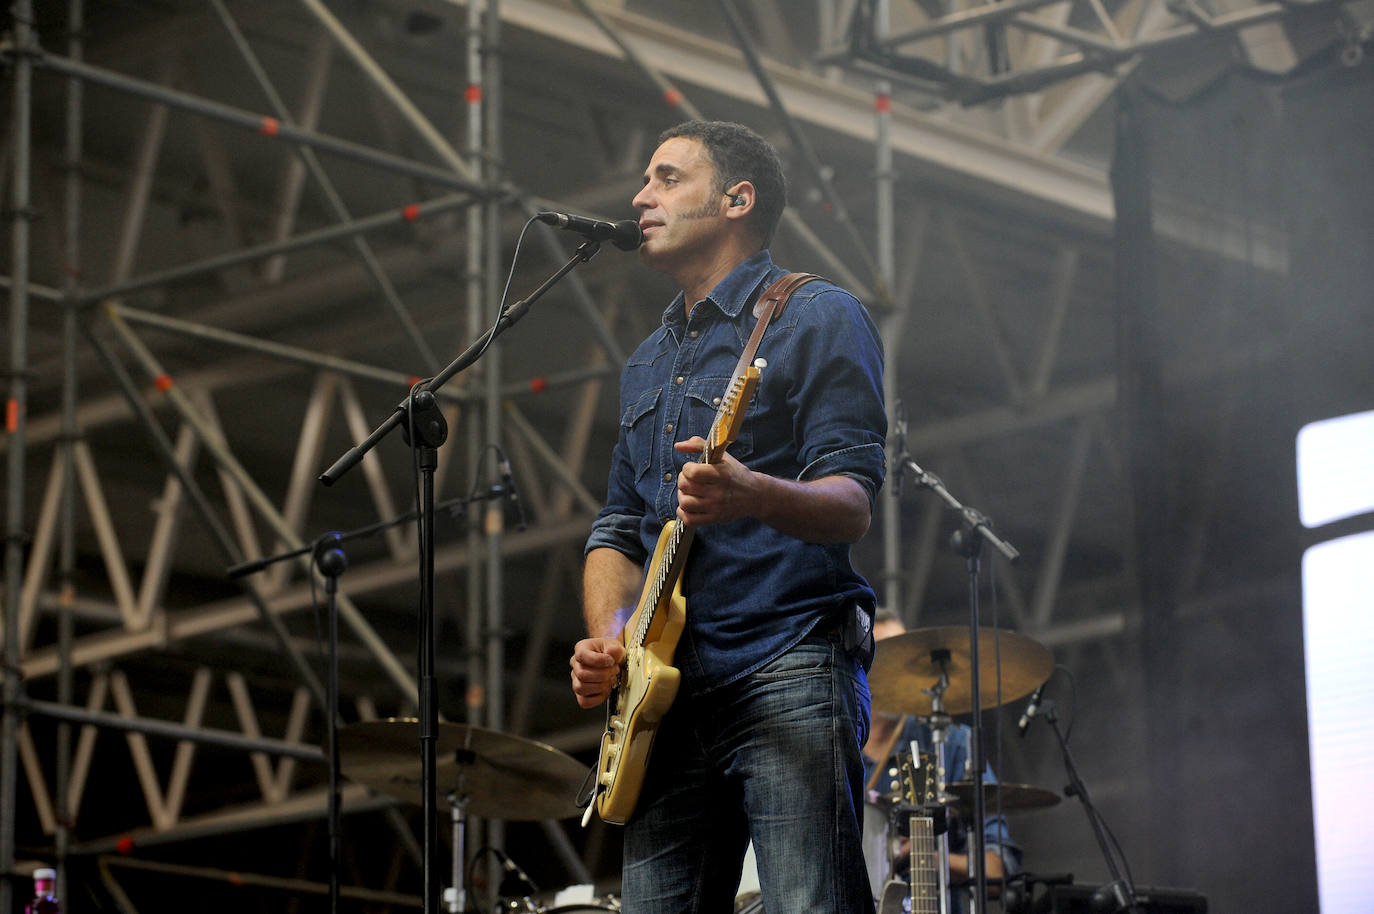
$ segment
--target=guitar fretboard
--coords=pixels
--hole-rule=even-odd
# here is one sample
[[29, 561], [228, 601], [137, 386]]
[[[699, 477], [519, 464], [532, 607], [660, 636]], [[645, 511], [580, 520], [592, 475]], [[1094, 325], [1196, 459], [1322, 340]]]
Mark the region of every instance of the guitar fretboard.
[[665, 545], [654, 579], [646, 590], [639, 612], [639, 622], [634, 631], [629, 647], [638, 648], [642, 646], [653, 621], [655, 611], [661, 599], [664, 588], [668, 581], [675, 556], [683, 537], [684, 526], [675, 523], [669, 542]]
[[933, 819], [913, 815], [910, 819], [910, 866], [911, 914], [938, 914], [939, 908], [936, 844], [933, 833]]

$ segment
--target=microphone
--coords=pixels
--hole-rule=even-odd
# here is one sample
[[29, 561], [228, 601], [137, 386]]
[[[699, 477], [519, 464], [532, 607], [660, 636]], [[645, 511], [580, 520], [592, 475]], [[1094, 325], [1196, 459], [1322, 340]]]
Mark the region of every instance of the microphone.
[[502, 490], [502, 494], [508, 508], [513, 511], [517, 520], [517, 529], [522, 531], [528, 528], [522, 504], [515, 486], [509, 460], [503, 455], [500, 460], [499, 469], [501, 480], [500, 485]]
[[537, 220], [553, 226], [578, 233], [594, 241], [610, 241], [618, 248], [628, 251], [637, 249], [643, 243], [643, 234], [636, 220], [627, 219], [612, 223], [571, 214], [555, 212], [541, 212], [536, 215]]
[[503, 851], [498, 848], [491, 848], [501, 862], [504, 871], [512, 875], [524, 885], [530, 892], [523, 897], [529, 898], [529, 894], [538, 892], [539, 888], [519, 866]]
[[1025, 710], [1020, 717], [1017, 724], [1018, 735], [1023, 739], [1031, 721], [1038, 713], [1044, 689], [1048, 683], [1048, 679], [1032, 693]]

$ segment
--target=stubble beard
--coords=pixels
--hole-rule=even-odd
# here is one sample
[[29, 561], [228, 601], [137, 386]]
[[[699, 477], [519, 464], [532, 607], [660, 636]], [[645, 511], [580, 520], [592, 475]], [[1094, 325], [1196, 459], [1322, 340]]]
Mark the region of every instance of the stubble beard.
[[693, 221], [716, 216], [719, 212], [719, 203], [713, 203], [709, 200], [703, 202], [700, 206], [694, 209], [685, 211], [678, 214], [678, 219], [689, 221]]
[[[690, 222], [719, 216], [720, 204], [709, 199], [702, 202], [698, 207], [680, 212], [676, 216], [676, 221], [683, 222]], [[664, 260], [661, 255], [657, 256], [649, 249], [649, 245], [645, 244], [639, 248], [638, 253], [641, 262], [655, 271], [672, 274], [672, 264]], [[669, 260], [675, 260], [671, 253], [667, 253]]]

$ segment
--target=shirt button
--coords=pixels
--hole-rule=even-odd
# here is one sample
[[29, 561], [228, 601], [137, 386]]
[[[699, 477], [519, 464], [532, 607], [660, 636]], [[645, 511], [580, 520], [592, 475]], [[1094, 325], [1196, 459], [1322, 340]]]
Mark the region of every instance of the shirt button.
[[670, 472], [665, 472], [663, 477], [664, 481], [671, 481], [674, 475]]
[[670, 423], [665, 426], [665, 432], [671, 433], [675, 427]]
[[689, 331], [689, 337], [694, 339], [699, 337], [701, 331], [695, 330]]
[[678, 376], [675, 380], [675, 384], [681, 385], [685, 380], [684, 376]]
[[712, 402], [714, 406], [718, 406], [721, 404], [722, 400], [720, 397], [715, 397]]

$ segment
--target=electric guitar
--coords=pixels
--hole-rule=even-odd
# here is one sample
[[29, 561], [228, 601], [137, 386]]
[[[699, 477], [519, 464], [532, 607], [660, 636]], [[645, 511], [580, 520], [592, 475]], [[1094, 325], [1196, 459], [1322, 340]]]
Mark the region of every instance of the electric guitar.
[[[686, 601], [682, 591], [683, 570], [695, 530], [670, 519], [660, 533], [637, 607], [620, 635], [627, 652], [614, 691], [608, 702], [608, 722], [601, 741], [594, 806], [603, 822], [623, 825], [632, 813], [639, 796], [658, 725], [675, 698], [680, 682], [680, 671], [672, 665], [675, 650], [685, 625]], [[732, 381], [716, 413], [699, 462], [716, 464], [737, 436], [746, 410], [766, 363], [761, 358]], [[593, 808], [589, 804], [584, 824]]]

